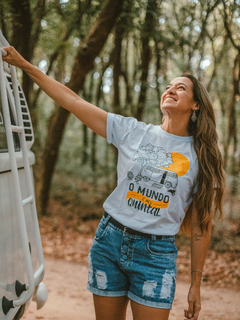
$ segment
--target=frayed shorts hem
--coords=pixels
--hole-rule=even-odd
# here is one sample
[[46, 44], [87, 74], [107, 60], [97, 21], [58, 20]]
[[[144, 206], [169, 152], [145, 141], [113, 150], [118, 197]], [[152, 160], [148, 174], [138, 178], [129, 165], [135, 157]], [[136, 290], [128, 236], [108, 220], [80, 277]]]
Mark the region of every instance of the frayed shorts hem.
[[105, 297], [115, 297], [128, 296], [129, 299], [139, 304], [150, 307], [162, 309], [172, 309], [172, 304], [159, 302], [149, 301], [146, 300], [137, 296], [134, 294], [128, 291], [106, 291], [92, 287], [88, 282], [87, 286], [87, 290], [93, 294]]
[[172, 304], [160, 302], [149, 301], [139, 297], [134, 294], [130, 292], [129, 291], [127, 295], [129, 299], [139, 304], [150, 307], [162, 309], [172, 309]]
[[127, 296], [128, 293], [127, 289], [126, 291], [106, 291], [92, 287], [88, 282], [87, 286], [87, 290], [96, 295], [108, 297], [116, 297]]

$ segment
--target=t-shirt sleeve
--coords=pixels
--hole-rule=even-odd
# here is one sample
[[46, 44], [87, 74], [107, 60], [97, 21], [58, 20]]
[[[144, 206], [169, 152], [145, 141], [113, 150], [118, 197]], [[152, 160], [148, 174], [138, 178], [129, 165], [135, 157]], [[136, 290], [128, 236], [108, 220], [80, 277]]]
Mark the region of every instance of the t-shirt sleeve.
[[123, 117], [123, 116], [110, 113], [108, 113], [107, 124], [107, 140], [109, 144], [113, 144], [114, 146], [118, 148], [121, 144], [123, 144], [127, 137], [129, 136], [130, 132], [136, 128], [138, 124], [138, 122], [135, 118], [129, 117]]

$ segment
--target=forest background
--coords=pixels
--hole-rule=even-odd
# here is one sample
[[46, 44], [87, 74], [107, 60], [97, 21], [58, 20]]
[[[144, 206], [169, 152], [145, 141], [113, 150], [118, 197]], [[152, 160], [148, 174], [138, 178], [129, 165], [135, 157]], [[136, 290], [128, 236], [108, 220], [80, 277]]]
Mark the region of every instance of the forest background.
[[[229, 285], [240, 288], [240, 195], [239, 191], [240, 181], [240, 33], [240, 0], [105, 0], [0, 0], [0, 28], [7, 39], [25, 58], [47, 74], [66, 85], [86, 100], [107, 111], [135, 117], [147, 123], [161, 124], [162, 115], [159, 107], [161, 96], [170, 80], [184, 72], [191, 73], [203, 82], [210, 93], [215, 111], [220, 148], [222, 152], [227, 181], [227, 188], [224, 203], [225, 220], [214, 224], [211, 246], [206, 269], [205, 280], [223, 285]], [[18, 70], [18, 74], [29, 106], [35, 133], [35, 142], [33, 148], [36, 158], [34, 170], [39, 219], [45, 253], [71, 260], [78, 261], [86, 257], [86, 251], [76, 239], [83, 239], [82, 236], [92, 236], [103, 211], [102, 203], [116, 185], [116, 150], [103, 139], [88, 129], [75, 117], [49, 99], [25, 74]], [[189, 266], [189, 239], [180, 234], [178, 242], [182, 259], [179, 269], [183, 274]]]

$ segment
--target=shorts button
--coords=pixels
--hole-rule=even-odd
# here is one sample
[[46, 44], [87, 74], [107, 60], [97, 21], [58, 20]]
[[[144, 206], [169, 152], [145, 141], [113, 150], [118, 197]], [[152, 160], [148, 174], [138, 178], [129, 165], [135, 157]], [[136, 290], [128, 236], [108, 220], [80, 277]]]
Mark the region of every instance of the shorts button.
[[125, 255], [123, 255], [122, 258], [123, 260], [127, 260], [127, 256]]
[[128, 247], [126, 246], [128, 245], [123, 245], [123, 247], [122, 247], [124, 251], [126, 251]]

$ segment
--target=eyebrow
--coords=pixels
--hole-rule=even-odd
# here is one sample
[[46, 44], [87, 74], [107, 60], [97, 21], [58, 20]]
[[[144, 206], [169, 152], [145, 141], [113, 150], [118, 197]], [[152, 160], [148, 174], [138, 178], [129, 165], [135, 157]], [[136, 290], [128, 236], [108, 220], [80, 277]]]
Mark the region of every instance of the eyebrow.
[[[184, 83], [176, 83], [176, 85], [183, 85], [187, 87], [188, 86]], [[167, 85], [169, 85], [173, 86], [172, 85], [171, 83], [169, 84]]]

